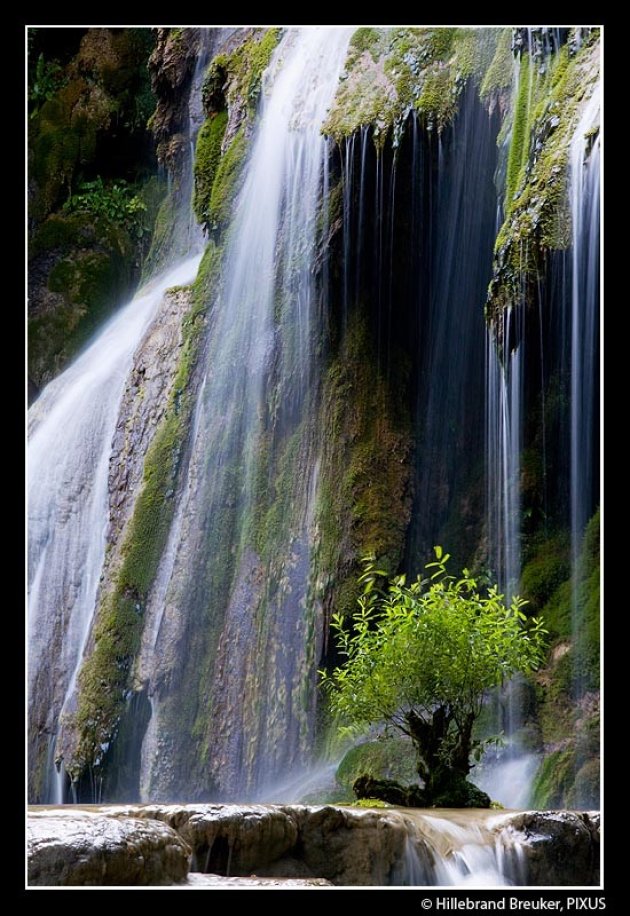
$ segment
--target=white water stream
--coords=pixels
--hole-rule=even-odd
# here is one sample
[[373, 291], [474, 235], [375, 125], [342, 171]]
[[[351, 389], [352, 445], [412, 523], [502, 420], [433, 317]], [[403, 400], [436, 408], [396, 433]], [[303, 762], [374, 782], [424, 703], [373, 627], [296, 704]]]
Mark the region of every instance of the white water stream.
[[[214, 672], [201, 689], [212, 692], [214, 702], [208, 753], [210, 768], [227, 797], [249, 798], [276, 774], [305, 764], [313, 723], [295, 700], [307, 676], [311, 695], [315, 688], [310, 655], [314, 650], [305, 598], [309, 572], [309, 532], [316, 495], [317, 443], [312, 437], [300, 459], [303, 477], [277, 535], [287, 541], [280, 553], [289, 587], [264, 596], [248, 589], [253, 566], [261, 561], [252, 551], [247, 522], [256, 506], [263, 438], [282, 449], [289, 435], [300, 435], [295, 418], [305, 415], [316, 384], [317, 284], [315, 267], [318, 219], [328, 148], [320, 129], [335, 92], [352, 30], [320, 27], [286, 31], [265, 76], [260, 112], [225, 245], [221, 289], [212, 306], [205, 357], [206, 370], [197, 399], [188, 480], [176, 514], [158, 584], [161, 599], [150, 640], [145, 642], [143, 669], [150, 673], [148, 688], [153, 716], [142, 745], [141, 792], [148, 797], [170, 796], [172, 771], [164, 766], [164, 747], [178, 748], [183, 724], [167, 712], [173, 696], [190, 689], [199, 672], [171, 671], [167, 646], [190, 637], [195, 627], [220, 633]], [[241, 559], [228, 588], [218, 583], [225, 570], [225, 545]], [[262, 574], [267, 583], [273, 579], [269, 569]]]
[[[29, 581], [29, 643], [28, 676], [32, 702], [36, 691], [47, 688], [50, 692], [49, 730], [55, 733], [59, 719], [71, 699], [91, 623], [105, 550], [105, 537], [108, 518], [108, 480], [109, 460], [119, 407], [135, 350], [168, 288], [193, 281], [201, 257], [195, 254], [147, 284], [107, 325], [82, 355], [43, 391], [29, 413], [30, 438], [28, 460]], [[63, 637], [53, 638], [61, 630]]]

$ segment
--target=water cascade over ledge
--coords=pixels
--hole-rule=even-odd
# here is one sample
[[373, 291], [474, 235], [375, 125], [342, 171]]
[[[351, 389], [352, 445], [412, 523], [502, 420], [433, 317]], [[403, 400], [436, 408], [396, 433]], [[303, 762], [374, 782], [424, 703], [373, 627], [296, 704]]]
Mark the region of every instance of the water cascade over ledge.
[[[566, 840], [566, 809], [592, 858], [590, 817], [573, 812], [599, 806], [599, 221], [600, 157], [599, 30], [590, 28], [359, 29], [341, 27], [157, 29], [146, 54], [155, 104], [144, 141], [151, 136], [156, 152], [146, 170], [162, 196], [136, 272], [146, 271], [140, 290], [100, 327], [29, 408], [28, 517], [29, 802], [136, 806], [134, 814], [99, 809], [98, 816], [151, 820], [142, 842], [164, 849], [158, 820], [178, 833], [175, 816], [146, 814], [160, 806], [199, 806], [198, 824], [188, 810], [183, 838], [194, 849], [193, 872], [245, 879], [292, 875], [344, 883], [339, 873], [300, 860], [298, 837], [337, 833], [347, 819], [355, 841], [379, 824], [388, 836], [370, 853], [369, 885], [516, 886], [544, 882], [537, 849]], [[435, 544], [451, 554], [449, 573], [469, 567], [482, 587], [495, 581], [506, 596], [526, 597], [525, 614], [542, 615], [549, 633], [541, 670], [517, 677], [486, 697], [472, 738], [503, 732], [506, 743], [474, 760], [469, 779], [506, 808], [534, 808], [527, 821], [496, 830], [514, 812], [368, 811], [331, 807], [351, 802], [353, 780], [363, 773], [408, 783], [418, 779], [410, 735], [390, 743], [380, 724], [340, 744], [319, 671], [341, 665], [330, 616], [356, 610], [362, 557], [373, 555], [384, 579], [402, 573], [410, 578], [430, 559]], [[34, 205], [36, 281], [55, 260], [79, 265], [88, 234], [102, 231], [96, 215], [79, 207], [81, 177], [77, 171], [67, 205], [60, 199], [42, 218]], [[274, 866], [238, 864], [245, 824], [266, 817], [280, 846], [292, 839]], [[89, 59], [92, 36], [88, 33], [75, 64], [51, 92], [69, 96]], [[32, 121], [46, 135], [58, 99], [37, 102]], [[53, 281], [44, 299], [57, 308]]]

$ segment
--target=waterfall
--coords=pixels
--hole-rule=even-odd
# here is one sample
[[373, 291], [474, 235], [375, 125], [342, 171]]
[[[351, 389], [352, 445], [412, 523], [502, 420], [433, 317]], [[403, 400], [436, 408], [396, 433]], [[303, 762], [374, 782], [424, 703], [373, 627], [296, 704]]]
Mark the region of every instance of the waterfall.
[[[214, 791], [225, 797], [250, 797], [260, 785], [305, 762], [312, 737], [317, 646], [323, 627], [308, 593], [314, 500], [317, 490], [317, 434], [311, 417], [317, 377], [317, 286], [314, 274], [318, 213], [328, 149], [320, 129], [337, 84], [351, 30], [316, 28], [287, 31], [269, 68], [258, 122], [223, 255], [223, 284], [213, 304], [204, 360], [206, 369], [198, 399], [188, 481], [186, 485], [171, 580], [166, 592], [148, 687], [154, 716], [142, 746], [141, 783], [152, 798], [167, 797], [194, 783], [194, 774], [178, 770], [177, 749], [189, 725], [202, 745], [207, 768], [197, 781], [208, 792], [208, 768], [214, 779]], [[189, 647], [175, 666], [169, 646]], [[268, 517], [262, 518], [261, 495], [269, 493]], [[210, 667], [200, 673], [195, 658], [211, 658]], [[275, 493], [275, 474], [282, 474], [282, 492]], [[181, 697], [192, 692], [189, 708], [182, 710]], [[267, 541], [261, 543], [258, 533], [266, 523]], [[209, 690], [211, 710], [203, 700]]]
[[47, 386], [29, 413], [30, 436], [28, 466], [29, 574], [29, 642], [28, 675], [31, 714], [45, 716], [32, 727], [45, 730], [53, 741], [60, 719], [71, 701], [90, 628], [105, 553], [108, 516], [108, 477], [111, 448], [119, 407], [135, 350], [168, 288], [193, 281], [201, 255], [195, 254], [147, 284], [107, 325], [82, 355], [62, 374]]
[[[410, 569], [419, 571], [431, 553], [434, 544], [443, 543], [454, 556], [454, 564], [465, 564], [474, 549], [474, 525], [469, 522], [470, 500], [462, 494], [475, 491], [482, 486], [484, 403], [484, 318], [481, 304], [490, 278], [496, 204], [493, 185], [496, 156], [497, 118], [489, 117], [472, 90], [465, 92], [451, 130], [438, 140], [414, 129], [413, 154], [417, 200], [414, 204], [414, 245], [426, 247], [425, 253], [415, 261], [415, 275], [411, 280], [418, 324], [417, 389], [414, 424], [417, 441], [415, 501], [407, 556]], [[430, 168], [437, 177], [428, 179], [421, 177]]]
[[407, 824], [407, 835], [403, 857], [394, 870], [390, 883], [399, 886], [490, 887], [513, 886], [525, 883], [526, 869], [524, 860], [525, 850], [524, 836], [508, 829], [501, 829], [502, 816], [477, 812], [453, 811], [444, 813], [437, 811], [431, 815], [418, 812], [404, 813]]
[[[484, 95], [482, 72], [456, 83], [443, 118], [433, 121], [428, 110], [451, 66], [431, 32], [431, 60], [417, 60], [419, 96], [389, 125], [372, 115], [340, 137], [334, 106], [350, 106], [354, 81], [374, 79], [384, 94], [405, 89], [388, 54], [406, 47], [404, 33], [356, 35], [351, 28], [308, 27], [262, 32], [204, 29], [164, 33], [165, 71], [181, 81], [158, 88], [165, 113], [169, 197], [147, 266], [148, 280], [41, 395], [29, 411], [29, 736], [34, 798], [62, 804], [67, 793], [83, 660], [93, 651], [95, 612], [104, 607], [124, 549], [125, 519], [132, 518], [151, 429], [136, 450], [128, 481], [120, 440], [136, 431], [129, 409], [144, 344], [160, 326], [165, 291], [194, 281], [205, 244], [207, 256], [194, 289], [194, 350], [173, 408], [179, 424], [165, 447], [178, 455], [156, 552], [137, 611], [142, 630], [125, 658], [125, 676], [94, 773], [85, 771], [111, 801], [278, 801], [327, 798], [336, 791], [331, 760], [314, 762], [323, 727], [316, 668], [338, 663], [329, 628], [331, 612], [355, 608], [358, 558], [373, 551], [388, 573], [416, 574], [439, 542], [453, 555], [451, 570], [484, 563], [508, 599], [521, 588], [531, 558], [556, 536], [563, 555], [547, 578], [568, 590], [568, 538], [572, 570], [572, 631], [556, 629], [548, 671], [571, 650], [574, 706], [581, 711], [599, 701], [593, 679], [586, 686], [580, 660], [585, 619], [584, 584], [578, 574], [585, 529], [597, 503], [599, 224], [599, 90], [557, 117], [553, 61], [568, 30], [518, 29], [519, 60], [504, 59], [496, 100]], [[489, 885], [519, 882], [519, 850], [498, 847], [486, 829], [464, 821], [445, 827], [437, 815], [420, 832], [446, 836], [431, 852], [411, 828], [398, 875], [401, 884], [464, 884], [473, 874]], [[470, 778], [505, 806], [526, 806], [538, 757], [519, 741], [533, 717], [526, 681], [515, 679], [494, 702], [492, 716], [511, 744]], [[521, 208], [515, 186], [534, 179], [550, 136], [562, 139], [549, 183], [563, 182], [569, 152], [567, 210], [553, 196], [553, 211], [567, 231], [549, 244], [536, 227], [512, 235]], [[232, 201], [230, 218], [204, 238], [190, 203], [201, 177]], [[202, 151], [194, 168], [196, 136], [205, 118], [226, 130], [206, 177]], [[487, 328], [483, 308], [489, 281], [500, 283], [508, 279]], [[211, 59], [217, 86], [205, 112], [201, 93]], [[519, 108], [518, 144], [509, 133], [509, 73], [512, 65], [513, 130]], [[533, 221], [542, 192], [522, 205]], [[262, 77], [259, 63], [282, 34]], [[531, 742], [553, 746], [541, 727]], [[362, 54], [368, 70], [359, 78], [353, 67]], [[207, 302], [197, 298], [209, 276]], [[160, 422], [162, 404], [146, 424]], [[540, 608], [552, 599], [541, 587]]]
[[488, 331], [486, 350], [487, 361], [486, 472], [488, 527], [491, 540], [489, 547], [495, 574], [501, 590], [510, 596], [518, 590], [521, 567], [521, 552], [520, 459], [523, 440], [523, 410], [524, 354], [524, 309], [516, 305], [509, 308], [500, 316], [498, 329]]
[[[550, 480], [545, 427], [545, 390], [554, 371], [563, 377], [569, 409], [569, 422], [561, 427], [557, 442], [556, 475], [568, 474], [568, 507], [566, 514], [571, 534], [572, 598], [573, 692], [577, 700], [585, 691], [579, 648], [584, 638], [580, 586], [580, 558], [586, 525], [597, 504], [599, 289], [599, 86], [584, 105], [570, 144], [568, 201], [571, 215], [572, 239], [568, 272], [552, 263], [546, 297], [539, 285], [537, 308], [532, 308], [525, 292], [489, 327], [487, 346], [487, 518], [491, 564], [502, 589], [510, 596], [520, 589], [524, 519], [521, 497], [523, 482], [522, 456], [525, 446], [525, 418], [532, 412], [531, 391], [540, 392], [543, 505], [546, 514], [548, 493], [561, 505], [562, 481], [559, 476]], [[514, 737], [524, 723], [524, 697], [517, 681], [501, 694], [498, 724], [508, 738], [508, 748], [478, 783], [504, 804], [515, 807], [530, 802], [523, 785], [531, 783], [539, 755], [525, 752]], [[540, 381], [533, 382], [533, 373], [540, 372]]]
[[[186, 225], [185, 238], [173, 236], [173, 248], [164, 260], [172, 265], [147, 281], [131, 300], [106, 324], [78, 358], [45, 388], [29, 412], [28, 487], [28, 647], [29, 735], [31, 762], [46, 753], [46, 784], [40, 790], [41, 798], [61, 803], [65, 800], [65, 768], [56, 746], [63, 715], [74, 710], [76, 683], [91, 628], [106, 553], [109, 518], [109, 476], [113, 440], [122, 399], [135, 352], [169, 288], [193, 282], [201, 259], [202, 234], [197, 226], [190, 226], [192, 182], [189, 178], [175, 207], [176, 220]], [[196, 72], [190, 104], [189, 133], [193, 140], [199, 127], [200, 72]], [[206, 59], [212, 39], [202, 36], [201, 58]], [[183, 173], [192, 177], [192, 162], [184, 157]]]
[[[492, 572], [508, 601], [518, 592], [521, 574], [521, 453], [523, 449], [525, 361], [525, 308], [522, 304], [509, 307], [499, 318], [497, 327], [488, 329], [486, 341], [486, 505], [489, 542], [488, 546]], [[524, 752], [516, 735], [524, 723], [524, 688], [520, 679], [515, 678], [489, 700], [496, 709], [496, 731], [503, 735], [507, 745], [496, 754], [497, 759], [481, 771], [477, 784], [508, 808], [528, 805], [531, 782], [537, 762], [536, 755]]]
[[[571, 294], [570, 475], [570, 512], [572, 575], [572, 621], [574, 656], [583, 636], [578, 591], [579, 558], [586, 524], [595, 508], [597, 450], [598, 446], [597, 411], [599, 324], [599, 229], [600, 207], [599, 195], [600, 153], [599, 119], [600, 115], [600, 89], [598, 84], [585, 107], [572, 140], [570, 151], [570, 203], [572, 223]], [[578, 667], [574, 673], [574, 691], [578, 699], [584, 691], [581, 672]]]

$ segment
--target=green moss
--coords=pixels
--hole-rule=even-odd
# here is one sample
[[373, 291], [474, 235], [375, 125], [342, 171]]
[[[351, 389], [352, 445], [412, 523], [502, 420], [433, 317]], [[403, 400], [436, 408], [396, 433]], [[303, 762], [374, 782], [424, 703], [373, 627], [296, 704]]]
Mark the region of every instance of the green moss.
[[206, 72], [202, 89], [203, 102], [207, 112], [211, 113], [226, 106], [220, 103], [225, 90], [225, 101], [229, 110], [235, 109], [242, 110], [249, 116], [254, 114], [261, 88], [262, 76], [269, 64], [282, 32], [280, 28], [254, 29], [250, 38], [241, 44], [232, 53], [222, 53], [214, 57]]
[[227, 111], [222, 111], [208, 118], [200, 129], [195, 150], [194, 177], [195, 186], [194, 191], [193, 207], [198, 223], [205, 224], [209, 218], [211, 194], [221, 155], [221, 146], [227, 124]]
[[29, 121], [29, 215], [32, 220], [41, 220], [62, 203], [86, 168], [91, 167], [98, 155], [101, 138], [115, 118], [118, 136], [135, 138], [144, 132], [147, 118], [154, 104], [146, 63], [155, 42], [155, 36], [150, 29], [105, 30], [100, 48], [88, 33], [81, 43], [78, 53], [66, 68], [60, 85]]
[[512, 84], [514, 69], [514, 59], [511, 48], [511, 29], [502, 29], [496, 47], [492, 60], [484, 75], [480, 88], [480, 98], [485, 101], [495, 93], [508, 91]]
[[600, 776], [601, 766], [599, 756], [588, 761], [582, 765], [576, 774], [574, 782], [566, 797], [566, 804], [568, 808], [580, 807], [591, 809], [598, 809], [600, 805]]
[[381, 740], [366, 742], [350, 749], [343, 758], [336, 772], [336, 780], [340, 788], [351, 792], [354, 781], [361, 775], [366, 774], [376, 778], [393, 779], [405, 785], [417, 781], [418, 777], [416, 763], [416, 756], [411, 742], [401, 737], [392, 736]]
[[379, 29], [363, 27], [358, 29], [354, 32], [350, 41], [350, 48], [360, 54], [366, 51], [370, 52], [375, 62], [378, 56], [379, 46], [382, 37], [382, 33]]
[[437, 28], [397, 28], [393, 29], [358, 29], [351, 39], [345, 74], [323, 131], [339, 140], [352, 134], [361, 126], [371, 125], [376, 145], [380, 147], [391, 134], [395, 144], [410, 109], [416, 109], [428, 127], [441, 131], [454, 118], [463, 87], [469, 79], [480, 81], [494, 58], [500, 31], [495, 29]]
[[531, 85], [533, 69], [529, 55], [526, 51], [521, 57], [519, 71], [518, 91], [512, 121], [511, 139], [508, 157], [506, 181], [506, 200], [508, 209], [517, 189], [521, 184], [525, 166], [528, 158], [531, 126], [530, 117]]
[[[151, 180], [142, 185], [127, 186], [122, 177], [105, 185], [98, 178], [103, 137], [108, 137], [107, 160], [108, 173], [119, 155], [121, 168], [126, 175], [142, 168], [139, 158], [148, 107], [154, 105], [146, 63], [156, 38], [148, 29], [124, 29], [85, 33], [75, 56], [67, 63], [62, 81], [29, 120], [29, 378], [39, 387], [60, 371], [110, 312], [132, 291], [146, 249], [155, 211], [149, 204]], [[113, 206], [117, 188], [127, 203], [124, 220]], [[103, 190], [109, 191], [109, 207], [87, 208], [88, 196], [103, 204]], [[93, 187], [91, 193], [74, 194], [86, 181]], [[65, 207], [71, 197], [78, 212], [71, 212]], [[115, 118], [115, 142], [108, 129]]]
[[451, 120], [457, 107], [457, 101], [452, 92], [451, 75], [448, 69], [443, 68], [435, 70], [429, 74], [424, 82], [423, 88], [417, 103], [417, 108], [426, 115], [430, 123], [437, 122], [438, 125], [444, 125]]
[[[582, 109], [582, 102], [591, 95], [599, 75], [599, 47], [596, 41], [592, 46], [585, 45], [570, 59], [566, 45], [550, 58], [544, 68], [534, 67], [523, 53], [520, 66], [520, 81], [513, 112], [504, 125], [511, 128], [506, 181], [505, 221], [496, 239], [494, 273], [489, 289], [486, 315], [493, 322], [507, 306], [528, 301], [536, 296], [536, 286], [545, 269], [545, 253], [550, 250], [563, 250], [571, 243], [570, 213], [567, 192], [569, 149]], [[499, 137], [505, 139], [505, 131]]]
[[96, 105], [91, 119], [84, 113], [79, 116], [74, 114], [82, 97], [88, 90], [87, 83], [80, 78], [62, 87], [56, 95], [44, 104], [33, 121], [29, 122], [29, 157], [30, 173], [36, 184], [37, 193], [31, 196], [30, 209], [31, 218], [42, 219], [60, 202], [63, 192], [69, 193], [76, 170], [80, 163], [91, 160], [94, 154], [97, 129], [107, 126], [109, 119], [109, 106], [103, 103]]
[[147, 279], [166, 265], [167, 258], [177, 253], [176, 239], [177, 227], [177, 207], [176, 192], [166, 193], [163, 186], [155, 217], [150, 248], [144, 264], [143, 279]]
[[[599, 610], [600, 606], [599, 511], [594, 514], [586, 527], [574, 578], [570, 574], [555, 588], [541, 610], [551, 641], [548, 663], [537, 675], [538, 711], [543, 743], [546, 751], [535, 785], [535, 803], [544, 806], [597, 805], [599, 788]], [[543, 544], [531, 559], [532, 571], [528, 575], [538, 593], [538, 606], [561, 575], [561, 566], [556, 566], [547, 555], [557, 549], [566, 559], [567, 537], [561, 535]]]
[[[29, 377], [40, 384], [62, 369], [67, 362], [89, 338], [104, 319], [129, 291], [133, 281], [132, 269], [127, 256], [115, 248], [108, 250], [74, 248], [69, 241], [80, 231], [75, 224], [66, 231], [56, 226], [44, 232], [44, 238], [39, 244], [55, 243], [62, 251], [66, 249], [69, 253], [53, 264], [48, 275], [48, 289], [62, 299], [55, 307], [29, 318], [28, 328], [29, 342]], [[97, 232], [102, 239], [103, 233]]]
[[295, 473], [306, 427], [305, 422], [280, 442], [274, 443], [273, 468], [271, 464], [271, 444], [269, 434], [262, 436], [258, 447], [256, 465], [257, 477], [253, 502], [254, 512], [246, 524], [245, 540], [251, 544], [264, 561], [270, 561], [275, 556], [279, 538], [283, 537], [295, 498]]
[[221, 231], [226, 228], [230, 220], [233, 202], [240, 187], [243, 169], [248, 147], [244, 129], [241, 128], [221, 158], [217, 167], [215, 175], [207, 211], [207, 222], [214, 231]]
[[374, 552], [383, 568], [395, 573], [400, 562], [411, 506], [409, 487], [411, 444], [410, 421], [402, 392], [407, 386], [407, 370], [403, 357], [393, 361], [396, 369], [392, 378], [387, 379], [379, 372], [365, 318], [358, 311], [350, 317], [342, 347], [329, 366], [324, 386], [321, 427], [329, 431], [323, 453], [318, 505], [318, 543], [314, 563], [320, 574], [326, 604], [343, 614], [354, 610], [357, 595], [356, 564], [359, 557]]
[[569, 637], [571, 633], [571, 611], [572, 589], [571, 580], [567, 579], [553, 592], [543, 609], [546, 627], [549, 631], [552, 639]]
[[[581, 621], [580, 630], [574, 647], [575, 663], [583, 673], [590, 688], [597, 689], [599, 682], [600, 616], [599, 510], [597, 511], [587, 525], [578, 561], [574, 580], [569, 567], [563, 581], [558, 582], [563, 568], [569, 563], [568, 544], [565, 538], [563, 547], [556, 541], [545, 546], [540, 556], [532, 561], [532, 572], [527, 574], [530, 580], [535, 581], [537, 570], [547, 574], [538, 597], [543, 616], [552, 638], [564, 639], [571, 637], [574, 616]], [[553, 550], [557, 550], [558, 564], [553, 561]], [[544, 596], [548, 596], [547, 601], [543, 603]], [[555, 581], [557, 587], [551, 590]]]
[[77, 213], [71, 215], [53, 214], [40, 225], [36, 230], [29, 246], [29, 257], [31, 258], [46, 251], [57, 250], [61, 252], [65, 252], [77, 245], [94, 241], [94, 229], [93, 224], [88, 214]]
[[566, 580], [570, 575], [570, 544], [567, 532], [563, 531], [545, 540], [530, 556], [523, 568], [519, 590], [519, 594], [529, 602], [526, 612], [536, 615], [541, 613], [551, 597]]
[[564, 798], [574, 781], [575, 765], [575, 759], [574, 752], [569, 749], [556, 751], [546, 756], [539, 768], [534, 779], [532, 791], [532, 805], [536, 808], [547, 809], [557, 807], [562, 807]]
[[354, 807], [372, 809], [381, 809], [395, 807], [387, 802], [377, 799], [362, 799], [351, 802], [348, 807]]
[[93, 632], [94, 648], [82, 665], [78, 681], [79, 690], [76, 723], [79, 739], [75, 759], [69, 763], [69, 769], [77, 773], [102, 763], [102, 746], [107, 745], [115, 738], [130, 681], [133, 662], [140, 645], [144, 608], [166, 541], [174, 510], [174, 499], [183, 451], [192, 411], [191, 379], [198, 354], [209, 289], [217, 280], [220, 267], [220, 250], [210, 243], [204, 255], [191, 295], [191, 307], [183, 320], [183, 344], [167, 410], [145, 456], [142, 487], [134, 506], [133, 514], [125, 530], [121, 553], [122, 561], [111, 590], [103, 600]]

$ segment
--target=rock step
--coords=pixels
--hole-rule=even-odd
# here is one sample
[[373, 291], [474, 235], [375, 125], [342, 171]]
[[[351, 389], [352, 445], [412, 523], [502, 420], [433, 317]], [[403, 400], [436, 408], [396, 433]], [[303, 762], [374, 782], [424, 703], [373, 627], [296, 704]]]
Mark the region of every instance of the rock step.
[[131, 805], [34, 808], [29, 810], [28, 885], [151, 885], [272, 887], [430, 885], [439, 883], [436, 868], [461, 847], [462, 854], [470, 844], [492, 851], [498, 839], [504, 850], [505, 864], [496, 872], [502, 883], [526, 886], [595, 886], [599, 884], [599, 814], [595, 812], [549, 811], [501, 812], [484, 809], [367, 809], [336, 806], [195, 804], [187, 805]]

